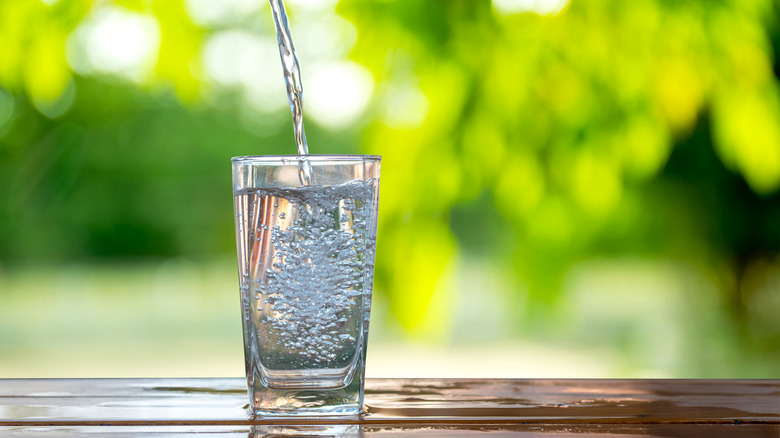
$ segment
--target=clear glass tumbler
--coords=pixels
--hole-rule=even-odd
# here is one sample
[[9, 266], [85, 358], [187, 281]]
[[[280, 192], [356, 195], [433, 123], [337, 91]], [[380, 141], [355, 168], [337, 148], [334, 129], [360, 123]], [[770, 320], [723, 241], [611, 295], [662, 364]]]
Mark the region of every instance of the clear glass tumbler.
[[[256, 415], [354, 415], [362, 410], [366, 348], [372, 292], [381, 157], [354, 155], [308, 155], [304, 156], [249, 156], [232, 158], [235, 217], [246, 370], [251, 408]], [[302, 185], [304, 171], [311, 173], [311, 184]]]

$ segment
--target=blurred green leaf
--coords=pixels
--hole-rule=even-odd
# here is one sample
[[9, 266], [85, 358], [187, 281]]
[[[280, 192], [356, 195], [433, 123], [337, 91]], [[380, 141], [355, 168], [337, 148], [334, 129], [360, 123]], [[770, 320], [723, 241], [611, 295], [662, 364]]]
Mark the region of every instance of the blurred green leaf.
[[[777, 0], [667, 1], [571, 0], [557, 13], [529, 10], [508, 11], [487, 0], [341, 0], [334, 11], [289, 4], [305, 73], [347, 57], [370, 70], [374, 89], [363, 115], [346, 129], [306, 123], [313, 153], [376, 153], [384, 156], [377, 263], [376, 292], [386, 296], [400, 325], [412, 336], [423, 336], [429, 314], [440, 325], [448, 324], [443, 310], [431, 308], [435, 289], [458, 282], [456, 265], [478, 257], [502, 272], [514, 286], [518, 331], [553, 337], [566, 305], [568, 275], [579, 263], [608, 256], [672, 260], [712, 284], [713, 291], [690, 296], [717, 315], [691, 326], [691, 340], [706, 337], [706, 324], [717, 324], [717, 340], [749, 359], [767, 352], [764, 364], [780, 357], [780, 330], [763, 306], [776, 307], [771, 292], [773, 262], [780, 252], [780, 96], [777, 53], [780, 42]], [[226, 253], [233, 251], [228, 158], [235, 155], [292, 153], [294, 149], [286, 103], [265, 91], [283, 88], [281, 74], [273, 82], [265, 72], [281, 72], [266, 3], [224, 3], [196, 14], [185, 0], [96, 2], [76, 0], [18, 2], [7, 0], [0, 5], [0, 259], [5, 264]], [[108, 8], [119, 8], [150, 20], [160, 29], [149, 68], [136, 73], [99, 66], [87, 27]], [[112, 55], [132, 54], [134, 40], [120, 40]], [[323, 30], [332, 22], [340, 22], [336, 37]], [[211, 43], [227, 35], [230, 45], [215, 46]], [[628, 335], [603, 342], [627, 342]]]

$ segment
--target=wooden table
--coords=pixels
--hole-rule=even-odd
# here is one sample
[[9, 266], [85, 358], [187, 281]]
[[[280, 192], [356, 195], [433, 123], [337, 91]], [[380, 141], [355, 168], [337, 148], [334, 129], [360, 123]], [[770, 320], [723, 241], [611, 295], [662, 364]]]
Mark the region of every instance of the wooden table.
[[255, 417], [247, 412], [247, 397], [243, 378], [213, 379], [0, 379], [0, 436], [87, 435], [178, 437], [184, 436], [253, 437], [294, 435], [344, 436], [464, 436], [468, 435], [572, 437], [586, 435], [611, 436], [716, 437], [753, 436], [780, 437], [780, 380], [578, 380], [376, 379], [368, 381], [366, 393], [367, 413], [361, 417], [334, 419], [275, 419]]

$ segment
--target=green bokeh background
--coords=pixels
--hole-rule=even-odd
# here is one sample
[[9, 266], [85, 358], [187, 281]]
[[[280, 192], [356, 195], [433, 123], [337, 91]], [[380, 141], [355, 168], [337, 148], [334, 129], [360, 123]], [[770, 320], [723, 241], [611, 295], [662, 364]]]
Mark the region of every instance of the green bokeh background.
[[[340, 125], [323, 116], [306, 118], [311, 153], [366, 153], [383, 155], [376, 283], [378, 321], [372, 325], [372, 344], [414, 342], [454, 350], [470, 345], [494, 345], [498, 360], [523, 358], [518, 342], [600, 358], [598, 372], [569, 363], [560, 374], [588, 376], [780, 377], [780, 97], [778, 62], [780, 1], [772, 0], [572, 0], [568, 1], [408, 0], [289, 1], [290, 22], [303, 66], [303, 80], [324, 61], [349, 66], [371, 79], [360, 113]], [[0, 366], [7, 375], [112, 374], [105, 366], [127, 375], [220, 373], [218, 365], [156, 369], [151, 364], [172, 347], [180, 357], [198, 357], [205, 349], [240, 340], [229, 160], [231, 156], [294, 153], [292, 128], [284, 99], [278, 53], [258, 58], [279, 73], [273, 80], [231, 82], [210, 74], [208, 44], [225, 35], [274, 39], [270, 11], [264, 1], [0, 1]], [[87, 31], [108, 14], [145, 19], [156, 36], [153, 50], [136, 73], [97, 61], [93, 38], [122, 42], [122, 25], [107, 34]], [[79, 369], [63, 372], [45, 358], [82, 358]], [[540, 354], [523, 359], [543, 364], [561, 359]], [[114, 354], [122, 356], [126, 368], [98, 359]], [[347, 95], [356, 84], [344, 80], [333, 85]], [[332, 42], [307, 51], [318, 39]], [[116, 53], [132, 49], [117, 43]]]

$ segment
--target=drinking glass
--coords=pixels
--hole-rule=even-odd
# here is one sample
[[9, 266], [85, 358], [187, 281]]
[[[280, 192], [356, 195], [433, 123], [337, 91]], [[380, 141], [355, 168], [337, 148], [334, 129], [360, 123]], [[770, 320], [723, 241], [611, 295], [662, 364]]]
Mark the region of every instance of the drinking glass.
[[[299, 155], [295, 156], [248, 156], [232, 158], [235, 218], [246, 371], [251, 410], [258, 415], [355, 415], [362, 410], [366, 349], [373, 281], [380, 165], [381, 157], [364, 155]], [[309, 184], [302, 183], [304, 170], [312, 177]]]

